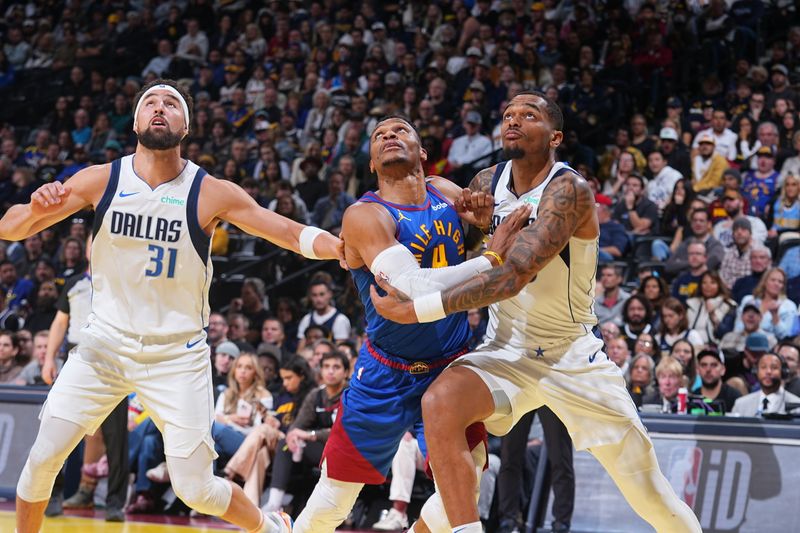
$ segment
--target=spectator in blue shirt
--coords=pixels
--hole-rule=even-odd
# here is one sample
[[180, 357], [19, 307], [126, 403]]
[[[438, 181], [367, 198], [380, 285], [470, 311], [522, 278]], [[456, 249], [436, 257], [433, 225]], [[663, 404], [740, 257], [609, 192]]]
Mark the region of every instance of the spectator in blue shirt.
[[0, 262], [0, 289], [6, 296], [6, 300], [7, 308], [11, 310], [19, 309], [27, 300], [28, 302], [35, 285], [30, 280], [18, 277], [17, 268], [10, 260], [4, 260]]
[[778, 182], [779, 172], [775, 170], [775, 154], [772, 148], [768, 146], [762, 146], [756, 153], [758, 160], [757, 169], [746, 172], [743, 179], [742, 190], [743, 195], [749, 204], [749, 215], [764, 218], [770, 209], [773, 201]]
[[340, 171], [333, 171], [329, 177], [328, 182], [329, 194], [321, 198], [316, 202], [312, 215], [312, 222], [315, 226], [332, 231], [338, 232], [341, 226], [343, 214], [346, 208], [355, 203], [355, 199], [344, 191], [344, 177]]
[[612, 219], [612, 200], [607, 196], [597, 193], [595, 197], [600, 228], [599, 251], [599, 261], [602, 263], [608, 263], [622, 258], [628, 247], [629, 243], [629, 239], [624, 226], [617, 221]]
[[708, 270], [707, 265], [707, 255], [705, 243], [693, 239], [689, 244], [687, 248], [687, 255], [688, 269], [682, 272], [673, 282], [671, 290], [672, 296], [676, 298], [685, 306], [687, 301], [696, 291], [699, 285], [702, 275]]

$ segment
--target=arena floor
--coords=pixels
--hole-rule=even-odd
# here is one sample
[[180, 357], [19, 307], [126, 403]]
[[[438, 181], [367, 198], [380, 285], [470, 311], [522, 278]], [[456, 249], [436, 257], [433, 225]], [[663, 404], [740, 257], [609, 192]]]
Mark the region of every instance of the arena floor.
[[[232, 526], [215, 519], [203, 518], [192, 518], [161, 515], [128, 515], [128, 521], [124, 523], [105, 523], [103, 511], [69, 511], [64, 516], [53, 518], [45, 518], [42, 529], [42, 533], [179, 533], [225, 531], [241, 531]], [[15, 528], [15, 520], [14, 505], [10, 503], [0, 503], [0, 533], [13, 532]], [[356, 533], [351, 530], [337, 530], [343, 533]]]

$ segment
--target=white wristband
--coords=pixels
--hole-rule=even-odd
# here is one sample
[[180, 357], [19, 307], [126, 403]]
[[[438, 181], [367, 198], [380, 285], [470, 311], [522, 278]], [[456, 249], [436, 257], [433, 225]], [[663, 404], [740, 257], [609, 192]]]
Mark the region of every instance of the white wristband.
[[419, 323], [424, 323], [431, 322], [445, 318], [445, 314], [441, 297], [441, 291], [437, 291], [414, 299], [413, 301], [416, 316]]
[[306, 226], [301, 232], [299, 238], [299, 246], [301, 254], [305, 257], [311, 259], [320, 259], [314, 252], [313, 244], [315, 239], [321, 234], [326, 232], [319, 228], [311, 226]]

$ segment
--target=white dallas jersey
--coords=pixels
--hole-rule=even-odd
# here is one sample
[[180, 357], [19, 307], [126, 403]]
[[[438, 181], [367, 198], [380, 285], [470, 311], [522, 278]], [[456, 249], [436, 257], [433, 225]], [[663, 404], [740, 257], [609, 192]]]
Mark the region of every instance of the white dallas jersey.
[[113, 161], [108, 186], [96, 210], [91, 260], [93, 293], [92, 298], [92, 311], [95, 316], [119, 330], [141, 336], [169, 336], [198, 332], [207, 326], [209, 313], [208, 292], [212, 277], [212, 265], [210, 259], [210, 239], [200, 227], [197, 218], [197, 209], [200, 187], [206, 172], [189, 160], [177, 177], [153, 189], [133, 170], [133, 154]]
[[[529, 351], [564, 344], [590, 331], [597, 321], [594, 311], [595, 279], [597, 266], [599, 238], [589, 240], [572, 237], [563, 251], [555, 257], [515, 296], [491, 305], [487, 336], [496, 343]], [[532, 207], [529, 223], [535, 220], [542, 195], [546, 188], [555, 177], [567, 171], [575, 172], [564, 163], [556, 162], [545, 180], [535, 188], [518, 197], [510, 189], [512, 165], [507, 161], [497, 166], [492, 185], [495, 205], [493, 219], [490, 232], [517, 207], [529, 203]]]

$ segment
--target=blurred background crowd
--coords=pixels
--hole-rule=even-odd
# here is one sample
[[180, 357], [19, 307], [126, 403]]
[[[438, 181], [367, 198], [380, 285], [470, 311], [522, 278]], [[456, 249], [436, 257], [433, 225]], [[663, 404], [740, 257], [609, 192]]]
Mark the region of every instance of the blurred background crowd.
[[[143, 84], [158, 77], [177, 79], [194, 96], [194, 117], [182, 153], [218, 178], [239, 183], [260, 205], [298, 221], [337, 233], [345, 209], [377, 184], [369, 169], [368, 138], [379, 117], [398, 112], [413, 120], [427, 153], [426, 171], [465, 186], [477, 171], [501, 160], [498, 120], [507, 101], [521, 90], [539, 90], [560, 104], [565, 116], [564, 140], [557, 155], [588, 179], [595, 190], [601, 229], [596, 309], [610, 355], [624, 373], [636, 403], [662, 412], [675, 412], [679, 388], [690, 390], [692, 412], [756, 415], [788, 408], [768, 403], [774, 383], [789, 395], [798, 394], [800, 259], [800, 21], [790, 0], [560, 0], [380, 0], [255, 1], [251, 0], [8, 0], [0, 3], [0, 211], [25, 202], [42, 183], [65, 180], [87, 165], [107, 162], [134, 151], [132, 98]], [[311, 262], [222, 225], [213, 238], [214, 277], [209, 335], [213, 355], [220, 471], [245, 484], [261, 504], [274, 489], [299, 496], [287, 506], [302, 508], [303, 468], [313, 469], [332, 419], [319, 416], [320, 405], [334, 410], [364, 336], [364, 312], [347, 273], [334, 264]], [[62, 359], [76, 339], [73, 322], [86, 314], [86, 240], [92, 226], [92, 212], [83, 212], [20, 243], [0, 243], [0, 383], [42, 385], [40, 367], [48, 349]], [[156, 431], [133, 397], [130, 406], [128, 469], [137, 475], [129, 512], [153, 512], [171, 504]], [[73, 507], [91, 505], [95, 483], [110, 470], [102, 439], [87, 445], [84, 471]], [[500, 531], [513, 531], [526, 502], [502, 497], [491, 506], [491, 486], [481, 514]], [[474, 344], [484, 337], [486, 309], [469, 312]], [[392, 501], [410, 501], [426, 490], [419, 480], [404, 491], [394, 487]], [[408, 518], [405, 510], [380, 517], [389, 530]], [[363, 525], [369, 510], [363, 504], [350, 519]], [[736, 402], [754, 393], [758, 402]]]

